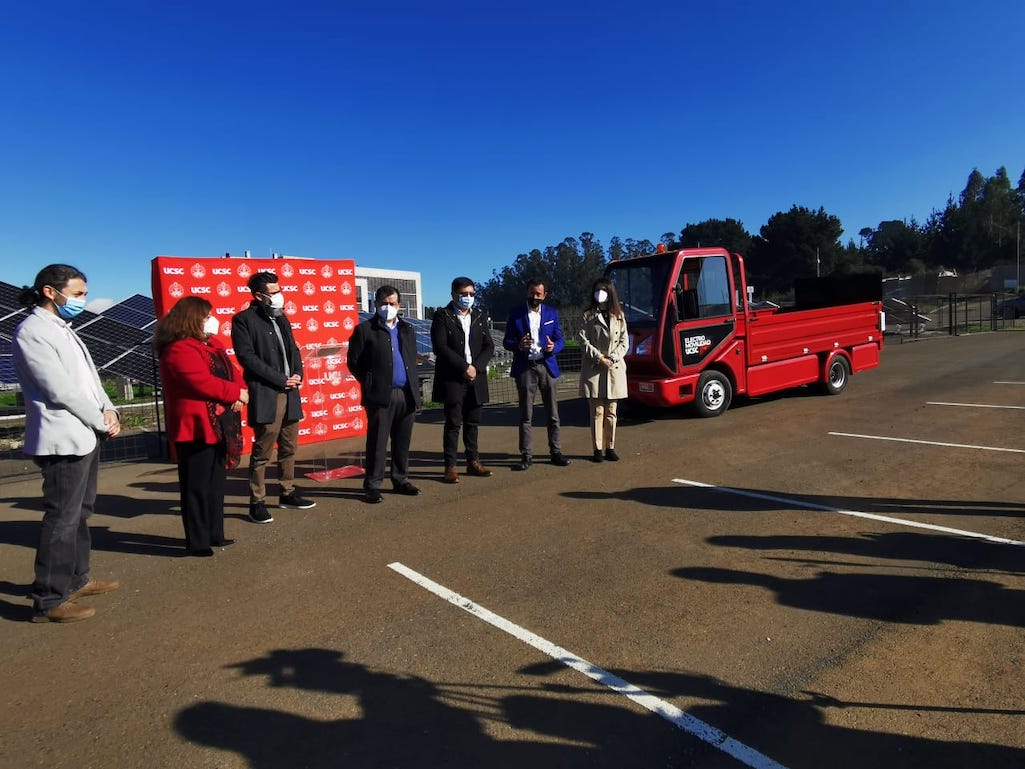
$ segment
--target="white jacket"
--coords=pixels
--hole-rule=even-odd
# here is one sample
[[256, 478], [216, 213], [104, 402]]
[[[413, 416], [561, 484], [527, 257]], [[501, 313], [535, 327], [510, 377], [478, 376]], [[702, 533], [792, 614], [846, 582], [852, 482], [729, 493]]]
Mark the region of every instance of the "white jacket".
[[[26, 410], [24, 453], [32, 455], [86, 456], [96, 447], [98, 435], [106, 434], [107, 428], [103, 418], [104, 411], [115, 409], [102, 387], [95, 365], [85, 346], [61, 317], [36, 306], [16, 329], [13, 336], [13, 361], [23, 392]], [[81, 367], [75, 356], [82, 354], [76, 348], [83, 351], [93, 381], [82, 381]]]

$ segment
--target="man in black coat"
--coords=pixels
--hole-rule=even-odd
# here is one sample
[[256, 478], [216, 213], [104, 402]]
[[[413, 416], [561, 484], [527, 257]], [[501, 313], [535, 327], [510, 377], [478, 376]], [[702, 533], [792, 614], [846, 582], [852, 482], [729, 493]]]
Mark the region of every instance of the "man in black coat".
[[255, 433], [249, 465], [250, 519], [261, 524], [274, 521], [266, 506], [265, 470], [272, 452], [277, 445], [278, 478], [280, 486], [279, 508], [311, 509], [316, 503], [301, 496], [294, 483], [295, 451], [298, 439], [299, 423], [303, 416], [299, 390], [303, 377], [303, 363], [288, 320], [283, 311], [284, 302], [277, 276], [269, 272], [258, 272], [249, 279], [248, 286], [254, 297], [249, 307], [233, 317], [231, 334], [234, 350], [249, 390], [248, 423]]
[[367, 503], [379, 503], [383, 501], [380, 489], [384, 477], [388, 440], [391, 439], [391, 480], [396, 493], [415, 496], [421, 491], [408, 480], [409, 447], [416, 413], [421, 404], [416, 368], [416, 341], [413, 325], [398, 317], [400, 298], [397, 288], [387, 285], [379, 287], [375, 294], [376, 315], [356, 327], [349, 341], [347, 363], [349, 370], [361, 384], [362, 404], [368, 416], [364, 486]]
[[431, 336], [436, 365], [432, 399], [444, 404], [445, 421], [443, 443], [445, 470], [443, 480], [448, 483], [458, 483], [457, 461], [459, 434], [462, 428], [468, 475], [488, 478], [492, 473], [480, 463], [478, 447], [478, 431], [483, 404], [489, 400], [487, 366], [494, 353], [494, 345], [486, 317], [480, 310], [474, 309], [475, 289], [473, 281], [465, 277], [456, 277], [451, 284], [452, 302], [436, 311], [432, 321]]

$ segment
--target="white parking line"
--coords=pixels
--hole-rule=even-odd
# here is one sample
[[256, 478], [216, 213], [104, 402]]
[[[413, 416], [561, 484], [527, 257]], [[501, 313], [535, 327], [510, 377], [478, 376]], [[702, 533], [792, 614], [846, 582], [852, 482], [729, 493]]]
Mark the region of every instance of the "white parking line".
[[925, 402], [929, 405], [952, 406], [964, 407], [981, 408], [1010, 409], [1025, 410], [1025, 406], [1004, 405], [982, 404], [967, 403], [947, 402]]
[[782, 765], [727, 735], [719, 730], [578, 656], [515, 624], [435, 582], [398, 562], [393, 562], [388, 567], [441, 598], [585, 675], [602, 685], [619, 693], [666, 720], [683, 731], [705, 742], [754, 769], [786, 769]]
[[855, 511], [807, 502], [795, 499], [728, 487], [714, 485], [683, 479], [672, 479], [676, 483], [780, 503], [786, 506], [797, 507], [830, 512], [904, 526], [924, 529], [1003, 544], [1025, 546], [1025, 542], [964, 530], [859, 511]]
[[829, 432], [828, 435], [876, 440], [899, 442], [958, 448], [962, 448], [983, 450], [1016, 453], [1025, 453], [1025, 450], [1021, 449], [964, 444], [920, 440], [894, 437], [862, 434], [854, 434], [842, 432]]

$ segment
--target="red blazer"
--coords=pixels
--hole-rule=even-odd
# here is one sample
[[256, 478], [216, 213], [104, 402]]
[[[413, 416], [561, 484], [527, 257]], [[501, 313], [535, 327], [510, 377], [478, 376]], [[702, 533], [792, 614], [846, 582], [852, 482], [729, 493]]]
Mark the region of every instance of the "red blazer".
[[[244, 386], [241, 375], [225, 354], [225, 346], [215, 337], [210, 337], [207, 344], [191, 338], [176, 341], [165, 347], [160, 360], [160, 370], [163, 388], [168, 438], [171, 443], [197, 441], [213, 444], [217, 442], [207, 407], [209, 401], [220, 405], [219, 413], [238, 400]], [[223, 355], [232, 381], [219, 378], [211, 372], [211, 357], [215, 355]]]

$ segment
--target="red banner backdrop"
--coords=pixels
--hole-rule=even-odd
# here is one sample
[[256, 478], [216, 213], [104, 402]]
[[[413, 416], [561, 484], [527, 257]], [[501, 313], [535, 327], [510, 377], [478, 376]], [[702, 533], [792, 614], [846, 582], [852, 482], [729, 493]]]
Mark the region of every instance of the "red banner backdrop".
[[[152, 260], [152, 290], [157, 317], [162, 317], [179, 298], [191, 295], [207, 299], [213, 306], [213, 314], [221, 320], [220, 334], [232, 358], [231, 321], [234, 315], [247, 307], [252, 297], [247, 283], [251, 275], [264, 270], [276, 274], [285, 300], [284, 310], [304, 360], [304, 379], [301, 390], [304, 418], [300, 425], [300, 444], [361, 435], [366, 433], [366, 418], [360, 403], [360, 387], [345, 364], [349, 337], [358, 322], [354, 263], [351, 259], [330, 261], [288, 257], [273, 259], [247, 259], [216, 257], [181, 257], [159, 256]], [[251, 446], [252, 432], [243, 420], [246, 448]]]

